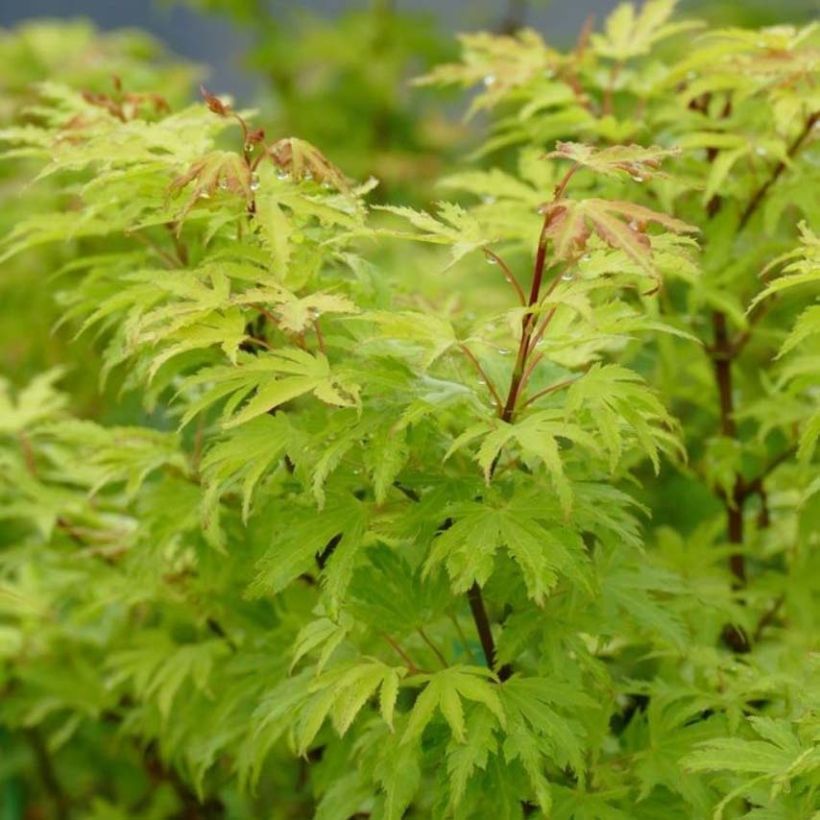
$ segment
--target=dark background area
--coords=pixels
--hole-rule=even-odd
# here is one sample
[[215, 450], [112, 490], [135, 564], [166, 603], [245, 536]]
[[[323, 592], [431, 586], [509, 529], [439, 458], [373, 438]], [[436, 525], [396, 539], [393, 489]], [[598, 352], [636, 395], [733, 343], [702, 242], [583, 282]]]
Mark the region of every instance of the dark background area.
[[[104, 29], [135, 27], [151, 32], [178, 54], [208, 67], [209, 83], [220, 92], [230, 92], [246, 100], [254, 94], [254, 78], [242, 67], [242, 57], [249, 44], [249, 36], [222, 17], [197, 11], [181, 3], [172, 3], [159, 0], [0, 0], [0, 26], [8, 27], [28, 19], [41, 17], [88, 18]], [[511, 9], [541, 32], [547, 40], [559, 45], [573, 39], [586, 18], [593, 13], [599, 22], [618, 4], [618, 0], [504, 0], [395, 0], [397, 10], [427, 13], [437, 18], [445, 31], [456, 32], [497, 27]], [[806, 21], [820, 12], [820, 0], [780, 0], [776, 3], [753, 0], [682, 0], [681, 12], [730, 21], [735, 12], [747, 20], [756, 18], [760, 23]], [[330, 16], [354, 8], [368, 7], [368, 0], [308, 0], [304, 2], [269, 1], [270, 8]]]

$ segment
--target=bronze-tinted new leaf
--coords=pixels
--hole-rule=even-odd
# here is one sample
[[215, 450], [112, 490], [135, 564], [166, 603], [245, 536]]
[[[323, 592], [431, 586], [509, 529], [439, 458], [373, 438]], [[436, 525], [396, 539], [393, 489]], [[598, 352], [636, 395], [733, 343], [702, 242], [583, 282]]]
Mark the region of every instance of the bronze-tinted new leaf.
[[653, 263], [651, 241], [645, 230], [649, 223], [655, 223], [675, 233], [697, 233], [697, 228], [677, 219], [631, 202], [590, 198], [583, 200], [561, 199], [543, 206], [541, 210], [549, 222], [545, 233], [552, 240], [554, 256], [561, 260], [572, 261], [585, 249], [588, 240], [593, 232], [609, 247], [623, 251], [646, 272], [655, 276], [655, 267]]

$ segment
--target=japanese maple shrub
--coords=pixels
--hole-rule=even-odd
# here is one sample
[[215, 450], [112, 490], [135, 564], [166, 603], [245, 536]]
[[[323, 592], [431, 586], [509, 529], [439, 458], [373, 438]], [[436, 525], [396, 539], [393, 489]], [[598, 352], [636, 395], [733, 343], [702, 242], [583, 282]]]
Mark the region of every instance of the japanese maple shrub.
[[[492, 129], [478, 165], [441, 180], [464, 197], [423, 210], [367, 203], [376, 181], [356, 182], [332, 162], [333, 148], [263, 131], [248, 113], [203, 89], [204, 102], [168, 111], [157, 95], [127, 92], [127, 78], [107, 94], [45, 83], [26, 123], [1, 133], [10, 157], [38, 157], [61, 193], [53, 211], [23, 216], [3, 242], [5, 259], [69, 238], [77, 251], [58, 278], [62, 321], [97, 339], [103, 377], [142, 397], [145, 410], [118, 427], [72, 416], [56, 370], [0, 394], [0, 493], [6, 522], [0, 556], [1, 725], [29, 733], [58, 816], [92, 810], [214, 816], [622, 818], [811, 817], [820, 786], [816, 645], [818, 366], [816, 195], [817, 36], [814, 30], [702, 31], [697, 23], [670, 21], [674, 2], [619, 6], [599, 34], [586, 29], [570, 53], [555, 52], [534, 32], [465, 36], [463, 62], [439, 68], [422, 81], [481, 86], [471, 110], [489, 110]], [[61, 785], [55, 772], [107, 743], [134, 773], [101, 796], [82, 779]]]

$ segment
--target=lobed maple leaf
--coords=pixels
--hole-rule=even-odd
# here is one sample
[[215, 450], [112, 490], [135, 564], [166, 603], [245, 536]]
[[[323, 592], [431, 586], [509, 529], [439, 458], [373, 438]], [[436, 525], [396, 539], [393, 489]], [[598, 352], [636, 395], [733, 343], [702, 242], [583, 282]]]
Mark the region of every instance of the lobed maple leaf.
[[643, 270], [652, 276], [656, 276], [651, 240], [646, 231], [648, 223], [655, 223], [675, 233], [695, 233], [698, 229], [678, 219], [631, 202], [596, 198], [581, 200], [562, 199], [543, 205], [540, 209], [547, 219], [546, 235], [551, 239], [555, 256], [562, 261], [574, 261], [584, 251], [593, 232], [609, 247], [622, 251]]
[[617, 176], [622, 173], [628, 174], [637, 182], [641, 182], [655, 175], [662, 161], [669, 157], [677, 156], [681, 151], [677, 148], [664, 148], [657, 146], [644, 147], [636, 144], [607, 146], [603, 149], [584, 143], [558, 141], [555, 150], [545, 155], [547, 159], [555, 158], [566, 159], [606, 176]]

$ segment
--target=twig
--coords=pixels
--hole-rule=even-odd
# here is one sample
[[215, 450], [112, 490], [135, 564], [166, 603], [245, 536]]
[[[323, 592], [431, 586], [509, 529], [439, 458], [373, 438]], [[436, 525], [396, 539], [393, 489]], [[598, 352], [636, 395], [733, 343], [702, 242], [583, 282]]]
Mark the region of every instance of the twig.
[[180, 263], [170, 254], [159, 246], [151, 239], [136, 231], [125, 231], [124, 235], [135, 240], [155, 253], [164, 261], [169, 269], [175, 269], [181, 267]]
[[501, 398], [496, 388], [477, 358], [469, 349], [465, 344], [460, 342], [458, 346], [475, 368], [491, 393], [498, 412], [501, 412], [503, 405]]
[[[491, 670], [495, 670], [496, 660], [496, 650], [489, 620], [480, 587], [475, 581], [468, 591], [467, 596], [471, 611], [477, 630], [487, 666]], [[502, 681], [507, 679], [512, 674], [508, 667], [504, 667], [498, 674]]]
[[774, 621], [780, 609], [785, 601], [785, 594], [781, 594], [776, 600], [770, 609], [763, 614], [759, 620], [753, 635], [754, 642], [758, 642], [761, 638], [764, 630], [768, 626]]
[[242, 343], [254, 344], [266, 350], [271, 350], [274, 348], [266, 341], [256, 336], [251, 335], [247, 335]]
[[[722, 435], [731, 438], [736, 438], [736, 422], [734, 416], [733, 389], [731, 363], [732, 359], [732, 351], [728, 336], [726, 314], [716, 310], [713, 315], [714, 340], [712, 356], [719, 396], [720, 410], [720, 427]], [[727, 534], [729, 543], [739, 545], [743, 544], [743, 487], [742, 478], [738, 475], [735, 480], [733, 492], [724, 498], [727, 521]], [[745, 586], [746, 580], [745, 558], [739, 550], [731, 554], [729, 560], [730, 569], [738, 586]]]
[[506, 280], [515, 290], [521, 305], [526, 305], [526, 296], [524, 291], [517, 279], [503, 258], [490, 249], [485, 247], [483, 250], [485, 255], [496, 264], [498, 264], [503, 273]]
[[742, 499], [754, 494], [759, 494], [762, 489], [763, 481], [779, 466], [789, 459], [796, 453], [797, 447], [793, 445], [777, 455], [762, 469], [760, 473], [748, 482], [743, 481], [740, 495]]
[[[775, 167], [771, 175], [754, 194], [741, 215], [738, 227], [738, 233], [745, 227], [765, 197], [769, 189], [775, 184], [788, 165], [785, 160], [780, 160]], [[820, 112], [815, 112], [807, 118], [803, 129], [787, 150], [787, 156], [790, 160], [794, 156], [811, 133], [814, 126], [820, 116]]]
[[443, 668], [447, 668], [449, 665], [445, 657], [429, 637], [422, 627], [418, 627], [417, 631], [421, 638], [425, 642], [435, 655], [441, 664]]
[[570, 385], [579, 380], [580, 376], [576, 376], [553, 384], [538, 391], [526, 400], [522, 405], [522, 410], [538, 399], [546, 395], [550, 394]]
[[321, 329], [320, 324], [318, 319], [314, 319], [313, 324], [317, 339], [318, 346], [321, 353], [326, 354], [326, 348], [324, 336]]
[[21, 431], [18, 435], [18, 437], [26, 468], [31, 476], [36, 477], [38, 473], [34, 451], [30, 440], [28, 436], [25, 432]]
[[398, 643], [386, 633], [382, 632], [381, 635], [384, 639], [398, 655], [402, 658], [411, 674], [416, 674], [424, 671], [416, 665], [412, 659]]

